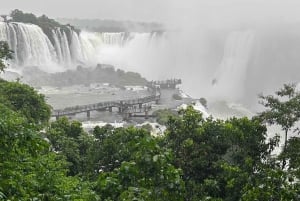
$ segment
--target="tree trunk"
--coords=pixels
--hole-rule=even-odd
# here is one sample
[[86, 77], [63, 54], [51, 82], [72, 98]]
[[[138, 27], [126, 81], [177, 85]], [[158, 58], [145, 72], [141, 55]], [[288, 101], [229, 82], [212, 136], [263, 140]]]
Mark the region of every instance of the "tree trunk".
[[285, 140], [284, 138], [285, 142], [284, 140], [283, 154], [282, 169], [283, 170], [285, 168], [286, 164], [286, 160], [285, 153], [287, 145], [287, 139], [288, 129], [286, 129], [285, 132]]

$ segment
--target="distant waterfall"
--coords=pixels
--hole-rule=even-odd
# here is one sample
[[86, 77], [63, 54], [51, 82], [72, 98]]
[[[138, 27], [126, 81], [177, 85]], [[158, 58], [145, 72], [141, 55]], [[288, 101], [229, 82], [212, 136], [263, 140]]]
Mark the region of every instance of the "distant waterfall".
[[244, 85], [246, 80], [248, 64], [251, 57], [254, 42], [255, 34], [253, 31], [237, 31], [229, 34], [225, 44], [223, 58], [218, 68], [212, 81], [213, 88], [212, 93], [218, 96], [217, 98], [225, 99], [234, 100], [241, 98], [244, 94], [245, 87]]
[[[83, 59], [83, 63], [89, 64], [93, 64], [100, 63], [104, 61], [103, 57], [106, 55], [102, 55], [104, 50], [123, 47], [126, 44], [127, 40], [126, 33], [120, 32], [122, 33], [106, 33], [90, 32], [82, 31], [76, 40], [77, 46], [80, 46], [81, 56]], [[74, 52], [79, 50], [77, 47], [76, 49], [74, 44], [74, 48], [71, 50]], [[79, 53], [74, 53], [77, 54]]]

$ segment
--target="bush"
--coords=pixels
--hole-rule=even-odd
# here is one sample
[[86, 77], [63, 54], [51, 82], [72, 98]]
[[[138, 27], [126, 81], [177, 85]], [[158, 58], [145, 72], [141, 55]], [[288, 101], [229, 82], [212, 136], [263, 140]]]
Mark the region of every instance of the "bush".
[[172, 97], [173, 99], [178, 100], [182, 100], [182, 97], [178, 94], [173, 94]]
[[170, 109], [160, 109], [162, 110], [158, 110], [154, 112], [153, 113], [154, 116], [155, 114], [157, 123], [161, 124], [162, 125], [166, 125], [170, 117], [176, 117], [178, 116], [177, 112]]

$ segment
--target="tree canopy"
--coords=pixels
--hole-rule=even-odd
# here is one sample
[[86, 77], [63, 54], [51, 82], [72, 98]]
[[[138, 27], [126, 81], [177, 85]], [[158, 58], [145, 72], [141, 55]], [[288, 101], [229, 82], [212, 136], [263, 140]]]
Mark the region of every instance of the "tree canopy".
[[[278, 137], [268, 139], [265, 121], [266, 113], [274, 110], [267, 110], [258, 117], [248, 118], [233, 118], [226, 120], [221, 120], [210, 118], [205, 119], [202, 115], [191, 107], [180, 111], [175, 115], [170, 115], [166, 121], [167, 129], [163, 136], [153, 137], [147, 129], [131, 127], [125, 128], [115, 128], [110, 125], [102, 127], [97, 126], [89, 133], [84, 130], [81, 123], [64, 117], [52, 122], [41, 124], [41, 122], [48, 122], [49, 114], [49, 109], [43, 97], [30, 87], [16, 82], [9, 82], [1, 81], [0, 86], [0, 200], [40, 200], [44, 201], [65, 200], [115, 201], [134, 200], [158, 201], [171, 200], [197, 201], [202, 200], [227, 201], [278, 200], [299, 200], [300, 192], [300, 167], [299, 163], [300, 143], [299, 138], [295, 137], [288, 139], [284, 150], [278, 156], [270, 154], [278, 144]], [[289, 115], [292, 110], [282, 110], [281, 116]], [[287, 161], [285, 169], [281, 167], [282, 158]], [[298, 104], [292, 104], [291, 108], [295, 107], [294, 111], [300, 110]], [[293, 98], [295, 94], [288, 97], [287, 101]], [[271, 119], [270, 122], [280, 122]], [[291, 88], [287, 87], [284, 91]]]
[[11, 109], [24, 115], [30, 123], [39, 123], [37, 124], [47, 123], [50, 117], [51, 112], [50, 107], [45, 101], [44, 95], [38, 93], [31, 87], [25, 84], [22, 84], [18, 82], [8, 82], [2, 80], [0, 83], [0, 98], [1, 102]]
[[[292, 84], [285, 84], [281, 90], [275, 92], [275, 96], [271, 95], [265, 96], [261, 95], [260, 98], [262, 99], [261, 103], [268, 109], [260, 114], [260, 116], [263, 120], [271, 124], [276, 124], [280, 126], [285, 133], [283, 150], [287, 149], [288, 135], [289, 132], [294, 132], [298, 129], [292, 130], [297, 122], [300, 120], [300, 93], [296, 89], [296, 85]], [[282, 168], [284, 168], [286, 164], [285, 158], [283, 156], [282, 161]]]

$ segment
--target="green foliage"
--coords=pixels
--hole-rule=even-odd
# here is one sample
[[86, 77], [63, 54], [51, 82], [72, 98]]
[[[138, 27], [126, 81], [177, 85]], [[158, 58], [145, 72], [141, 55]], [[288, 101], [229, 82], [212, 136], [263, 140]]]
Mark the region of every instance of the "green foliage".
[[139, 148], [139, 144], [141, 140], [146, 138], [150, 138], [150, 133], [145, 130], [141, 129], [136, 130], [135, 128], [128, 128], [126, 129], [118, 128], [113, 130], [108, 130], [104, 135], [105, 137], [103, 141], [99, 141], [97, 149], [99, 154], [98, 157], [98, 163], [102, 171], [111, 171], [120, 166], [121, 163], [125, 161], [130, 161], [133, 153]]
[[90, 167], [93, 160], [91, 160], [93, 143], [95, 142], [95, 137], [91, 136], [84, 132], [81, 126], [81, 123], [77, 121], [70, 122], [66, 117], [63, 117], [54, 122], [53, 121], [47, 130], [46, 135], [50, 141], [53, 151], [58, 152], [58, 154], [65, 158], [68, 163], [69, 167], [68, 175], [74, 176], [79, 174], [87, 176], [92, 172], [93, 172]]
[[[147, 131], [133, 128], [129, 128], [120, 132], [127, 137], [120, 140], [122, 144], [118, 148], [120, 155], [115, 156], [114, 161], [118, 160], [118, 164], [114, 163], [115, 168], [99, 175], [97, 190], [105, 200], [183, 200], [184, 192], [184, 184], [181, 178], [181, 170], [174, 167], [171, 163], [173, 159], [172, 154], [167, 150], [165, 150], [158, 146], [156, 139], [151, 136]], [[116, 136], [121, 137], [117, 131]], [[117, 147], [119, 142], [114, 142]], [[121, 153], [128, 151], [124, 155]], [[104, 167], [104, 171], [108, 168]]]
[[6, 67], [5, 61], [10, 60], [8, 59], [12, 59], [12, 53], [14, 53], [10, 50], [8, 45], [7, 42], [1, 41], [0, 42], [0, 73], [4, 71], [7, 66]]
[[54, 153], [49, 151], [49, 144], [42, 138], [36, 127], [32, 124], [28, 124], [26, 119], [22, 116], [1, 104], [0, 105], [0, 163], [0, 192], [1, 200], [75, 200], [97, 200], [97, 196], [90, 190], [90, 188], [86, 182], [80, 182], [78, 178], [67, 177], [66, 174], [67, 170], [65, 161], [61, 159]]
[[221, 159], [222, 154], [225, 154], [228, 147], [229, 146], [224, 138], [225, 128], [221, 121], [214, 121], [210, 119], [206, 122], [204, 120], [201, 114], [195, 111], [192, 107], [189, 107], [185, 110], [181, 111], [182, 117], [180, 118], [171, 118], [168, 125], [166, 140], [167, 147], [171, 148], [175, 152], [177, 166], [183, 169], [185, 179], [193, 178], [197, 180], [203, 180], [210, 172], [213, 173], [214, 165], [212, 164]]
[[288, 168], [289, 172], [299, 179], [300, 179], [300, 138], [298, 137], [293, 137], [288, 140], [286, 148], [279, 156], [279, 159], [285, 158], [288, 162]]
[[[261, 104], [265, 106], [268, 109], [260, 114], [260, 118], [266, 121], [271, 124], [276, 124], [280, 126], [285, 133], [284, 144], [283, 150], [285, 150], [287, 146], [288, 134], [295, 125], [295, 123], [299, 121], [300, 117], [300, 93], [296, 91], [296, 85], [289, 85], [285, 84], [283, 88], [276, 92], [275, 91], [276, 96], [271, 95], [267, 96], [260, 95], [260, 97], [262, 100]], [[282, 168], [285, 168], [286, 162], [285, 156], [282, 159]]]
[[[269, 97], [264, 99], [276, 104], [260, 116], [252, 119], [244, 118], [232, 118], [225, 121], [210, 118], [204, 119], [201, 113], [196, 111], [190, 106], [173, 116], [165, 115], [171, 111], [159, 111], [161, 116], [168, 116], [166, 135], [157, 138], [152, 136], [146, 128], [138, 129], [133, 127], [123, 128], [115, 128], [110, 125], [102, 127], [98, 126], [89, 134], [84, 131], [80, 122], [76, 121], [70, 121], [64, 117], [52, 123], [40, 134], [42, 118], [30, 113], [31, 107], [37, 107], [35, 113], [42, 113], [42, 105], [46, 102], [34, 90], [26, 85], [1, 81], [0, 86], [0, 188], [0, 200], [65, 200], [69, 201], [78, 200], [89, 200], [93, 201], [102, 200], [110, 201], [115, 200], [145, 200], [149, 201], [180, 200], [196, 201], [201, 200], [227, 201], [278, 200], [299, 200], [300, 194], [300, 163], [299, 159], [300, 147], [300, 140], [296, 137], [291, 138], [287, 141], [285, 149], [277, 157], [270, 154], [278, 144], [278, 136], [267, 140], [267, 129], [263, 121], [286, 123], [285, 125], [292, 126], [296, 120], [293, 115], [289, 120], [288, 113], [293, 106], [295, 111], [299, 111], [298, 105], [293, 98], [297, 95], [293, 88], [286, 86], [283, 91], [277, 92], [278, 96], [289, 96], [283, 101], [277, 101]], [[287, 168], [280, 167], [279, 162], [284, 159], [287, 163]], [[285, 102], [293, 100], [289, 105]], [[285, 111], [280, 105], [287, 107]], [[41, 137], [46, 135], [47, 141]]]
[[262, 100], [261, 104], [263, 104], [268, 109], [266, 111], [262, 112], [260, 116], [269, 123], [272, 124], [277, 124], [281, 126], [284, 131], [288, 130], [289, 131], [295, 124], [299, 119], [300, 117], [300, 93], [296, 92], [295, 85], [284, 85], [284, 87], [280, 90], [276, 92], [276, 96], [271, 95], [267, 96], [265, 96], [261, 95], [260, 97]]
[[299, 189], [299, 183], [295, 183], [289, 180], [289, 176], [287, 172], [285, 172], [279, 168], [271, 168], [265, 167], [260, 170], [251, 177], [246, 184], [243, 190], [243, 194], [240, 199], [244, 201], [257, 200], [263, 201], [276, 200], [287, 200], [294, 201], [299, 200], [300, 193]]
[[236, 119], [238, 118], [231, 118], [233, 119], [227, 120], [225, 125], [229, 131], [228, 135], [230, 142], [230, 148], [227, 152], [226, 157], [230, 156], [228, 160], [231, 164], [238, 165], [246, 169], [250, 168], [249, 171], [252, 171], [261, 161], [263, 159], [265, 160], [269, 155], [273, 148], [266, 142], [267, 132], [267, 128], [263, 125], [257, 119], [250, 120], [247, 118]]
[[16, 82], [12, 82], [0, 81], [0, 99], [3, 104], [15, 111], [20, 113], [27, 119], [29, 123], [36, 123], [40, 124], [47, 123], [50, 117], [51, 113], [50, 106], [45, 103], [45, 99], [44, 95], [39, 94], [31, 87], [27, 85]]
[[54, 73], [48, 74], [39, 70], [40, 69], [33, 68], [30, 70], [27, 69], [27, 73], [31, 75], [34, 70], [35, 78], [29, 81], [31, 84], [41, 86], [41, 85], [62, 86], [67, 86], [79, 84], [102, 83], [109, 83], [113, 85], [119, 86], [134, 85], [147, 85], [147, 80], [137, 73], [130, 72], [126, 72], [119, 69], [115, 70], [111, 65], [102, 65], [98, 64], [95, 68], [85, 68], [78, 66], [76, 70], [70, 70], [63, 72]]
[[161, 124], [162, 125], [167, 125], [168, 122], [170, 117], [176, 118], [174, 117], [178, 116], [178, 113], [177, 112], [170, 109], [159, 109], [161, 110], [157, 110], [153, 112], [153, 115], [157, 117], [156, 118], [157, 123]]
[[108, 136], [112, 133], [113, 127], [112, 125], [108, 124], [106, 124], [106, 125], [102, 127], [96, 126], [93, 131], [93, 134], [97, 140], [98, 139], [101, 142]]
[[213, 199], [238, 200], [241, 195], [243, 187], [247, 182], [248, 177], [261, 165], [262, 161], [267, 159], [270, 153], [274, 148], [271, 143], [266, 143], [266, 127], [262, 125], [260, 121], [256, 119], [250, 120], [246, 118], [239, 119], [235, 118], [226, 121], [214, 120], [211, 118], [204, 120], [201, 114], [196, 111], [190, 105], [186, 110], [182, 110], [180, 118], [170, 118], [168, 124], [164, 145], [172, 149], [175, 155], [175, 166], [183, 169], [183, 178], [186, 183], [187, 195], [188, 200]]

